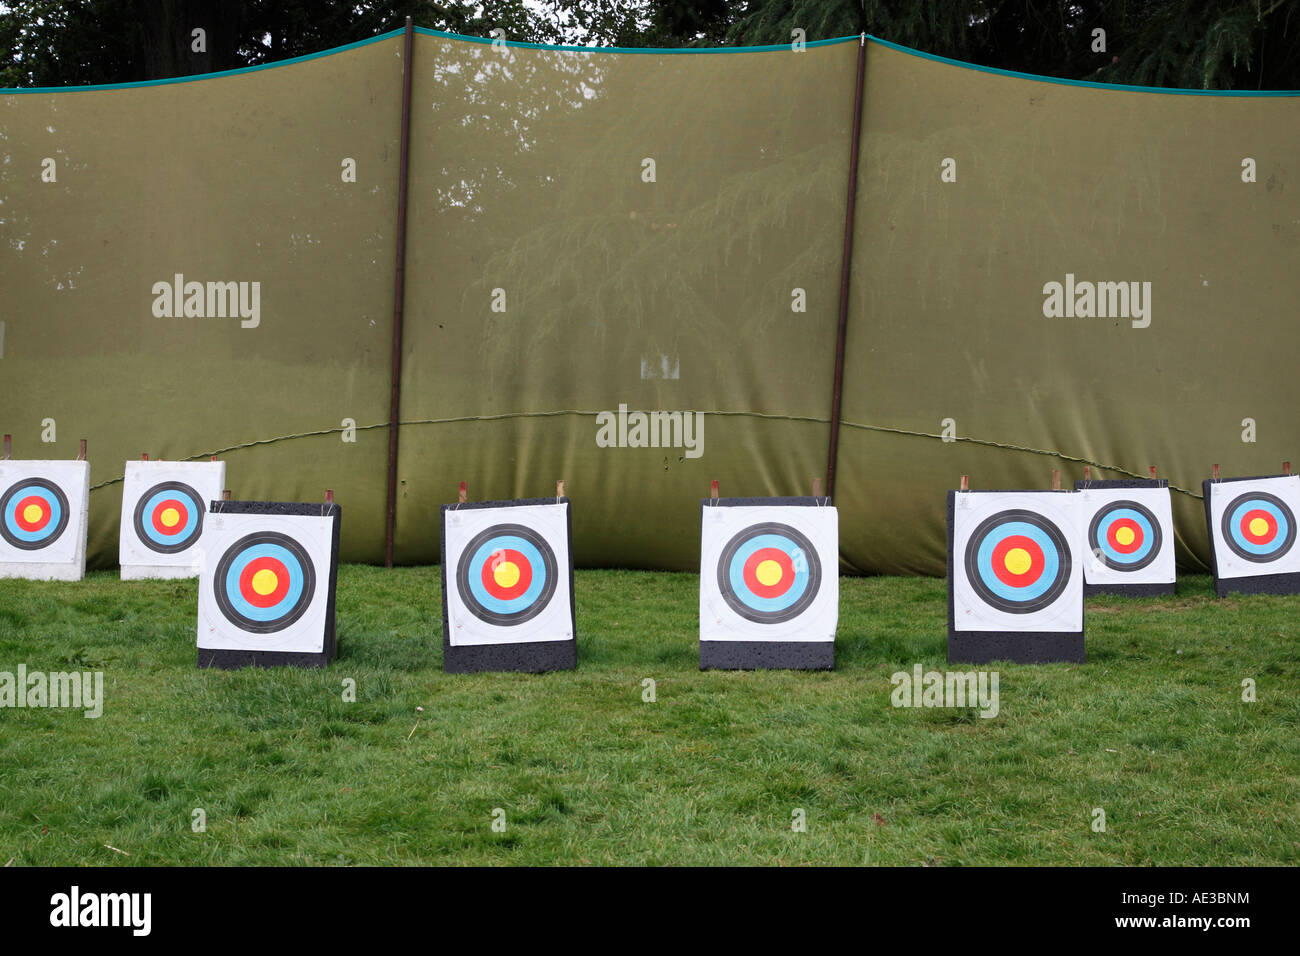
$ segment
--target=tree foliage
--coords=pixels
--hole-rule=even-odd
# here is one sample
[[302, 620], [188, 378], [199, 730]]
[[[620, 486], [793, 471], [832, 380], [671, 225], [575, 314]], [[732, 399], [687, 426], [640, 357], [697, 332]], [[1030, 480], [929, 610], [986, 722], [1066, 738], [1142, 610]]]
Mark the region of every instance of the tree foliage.
[[[1066, 78], [1118, 83], [1212, 89], [1300, 89], [1300, 0], [789, 0], [540, 0], [486, 0], [482, 2], [413, 0], [153, 0], [15, 0], [0, 8], [0, 39], [10, 53], [0, 62], [0, 86], [52, 86], [154, 79], [227, 69], [316, 52], [399, 27], [409, 14], [418, 25], [481, 37], [501, 28], [508, 38], [533, 42], [632, 47], [670, 47], [783, 44], [800, 28], [809, 41], [861, 32], [927, 52], [995, 67]], [[191, 31], [199, 26], [206, 31], [206, 51], [192, 50]], [[1099, 49], [1094, 30], [1105, 30], [1105, 49]]]

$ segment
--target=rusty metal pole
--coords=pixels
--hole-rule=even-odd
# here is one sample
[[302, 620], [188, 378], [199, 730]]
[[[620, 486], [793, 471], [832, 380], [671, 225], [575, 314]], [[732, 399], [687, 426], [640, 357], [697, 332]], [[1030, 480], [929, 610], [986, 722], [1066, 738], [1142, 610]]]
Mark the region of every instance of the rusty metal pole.
[[405, 24], [403, 55], [403, 78], [398, 186], [391, 379], [385, 544], [385, 567], [393, 567], [397, 487], [398, 427], [399, 420], [404, 298], [404, 274], [406, 243], [406, 224], [411, 94], [412, 90], [414, 25], [412, 18], [408, 17]]
[[857, 61], [856, 86], [850, 150], [850, 158], [842, 259], [830, 430], [826, 479], [826, 497], [834, 497], [841, 409], [853, 243], [854, 219], [856, 201], [863, 97], [865, 76], [866, 40], [864, 33], [861, 37]]

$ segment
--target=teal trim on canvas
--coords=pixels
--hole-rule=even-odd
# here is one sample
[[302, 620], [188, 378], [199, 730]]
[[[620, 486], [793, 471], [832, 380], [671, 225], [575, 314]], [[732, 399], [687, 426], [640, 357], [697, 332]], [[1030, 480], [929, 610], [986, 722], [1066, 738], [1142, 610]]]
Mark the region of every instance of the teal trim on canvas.
[[[1241, 97], [1300, 97], [1300, 90], [1212, 90], [1154, 87], [1069, 79], [989, 67], [925, 52], [866, 34], [866, 40], [895, 51], [956, 67], [997, 75], [1046, 83], [1103, 90], [1182, 95]], [[404, 30], [397, 29], [370, 38], [318, 52], [274, 62], [217, 72], [157, 80], [95, 85], [27, 88], [0, 88], [0, 95], [8, 95], [128, 89], [168, 85], [243, 74], [298, 63], [339, 53], [403, 35]], [[507, 47], [548, 51], [636, 54], [710, 54], [791, 51], [791, 44], [730, 47], [664, 48], [591, 47], [532, 43], [506, 40], [502, 41]], [[492, 39], [457, 34], [416, 26], [415, 32], [423, 35], [488, 45], [497, 42]], [[806, 42], [807, 48], [835, 45], [858, 40], [859, 34], [842, 37]]]
[[[555, 45], [506, 40], [496, 41], [492, 39], [458, 34], [417, 26], [414, 31], [424, 35], [489, 45], [499, 41], [508, 47], [537, 50], [592, 53], [653, 54], [715, 54], [757, 52], [791, 51], [792, 47], [790, 43], [757, 46], [681, 48], [629, 48], [623, 47]], [[855, 35], [807, 42], [803, 45], [808, 48], [826, 46], [859, 40], [859, 35]]]
[[984, 66], [924, 52], [872, 36], [866, 35], [869, 41], [896, 51], [949, 65], [991, 74], [1055, 84], [1105, 90], [1119, 90], [1135, 92], [1182, 95], [1245, 97], [1291, 97], [1300, 96], [1300, 90], [1245, 91], [1241, 90], [1210, 90], [1140, 86], [1068, 79], [1013, 71]]
[[235, 69], [188, 76], [146, 81], [138, 81], [110, 84], [28, 88], [0, 88], [0, 95], [55, 93], [83, 91], [101, 91], [169, 85], [237, 75], [255, 72], [329, 56], [404, 35], [404, 30], [398, 29], [369, 38], [319, 52], [268, 63], [254, 65]]

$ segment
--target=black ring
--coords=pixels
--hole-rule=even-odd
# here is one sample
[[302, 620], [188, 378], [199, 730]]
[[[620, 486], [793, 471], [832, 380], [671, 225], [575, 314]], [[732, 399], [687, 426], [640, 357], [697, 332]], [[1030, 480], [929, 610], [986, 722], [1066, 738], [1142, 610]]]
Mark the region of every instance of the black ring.
[[[1256, 563], [1270, 563], [1286, 555], [1293, 545], [1296, 537], [1296, 523], [1294, 515], [1289, 506], [1278, 497], [1268, 493], [1255, 491], [1245, 493], [1236, 497], [1226, 507], [1221, 518], [1221, 531], [1226, 544], [1239, 558]], [[1261, 500], [1273, 505], [1283, 512], [1288, 526], [1287, 536], [1273, 551], [1265, 555], [1258, 555], [1245, 550], [1236, 542], [1231, 523], [1231, 517], [1241, 503], [1250, 500]]]
[[[488, 528], [474, 537], [462, 550], [457, 569], [457, 588], [463, 602], [473, 615], [490, 624], [501, 626], [512, 626], [527, 622], [545, 610], [553, 597], [557, 586], [557, 563], [553, 550], [541, 535], [533, 529], [519, 524], [498, 524]], [[484, 607], [473, 594], [469, 586], [470, 563], [475, 553], [492, 537], [511, 535], [523, 538], [535, 547], [542, 556], [546, 578], [542, 591], [530, 606], [519, 612], [510, 614], [502, 614]]]
[[[981, 600], [998, 610], [1015, 614], [1025, 614], [1039, 611], [1049, 606], [1059, 598], [1066, 588], [1072, 568], [1072, 560], [1065, 536], [1055, 524], [1040, 514], [1022, 509], [1013, 509], [997, 513], [981, 522], [967, 542], [964, 561], [968, 581]], [[1048, 536], [1058, 553], [1058, 572], [1056, 578], [1045, 592], [1031, 601], [1011, 602], [992, 591], [980, 575], [978, 565], [978, 552], [983, 541], [995, 527], [1012, 521], [1021, 521], [1032, 525]]]
[[[69, 522], [69, 509], [67, 497], [59, 486], [53, 482], [43, 478], [24, 478], [11, 485], [0, 500], [0, 536], [10, 545], [23, 551], [35, 551], [48, 547], [62, 535]], [[38, 541], [27, 541], [13, 535], [6, 525], [3, 518], [12, 499], [20, 489], [26, 489], [34, 486], [43, 489], [51, 494], [60, 505], [60, 519], [56, 526]]]
[[[272, 531], [263, 531], [250, 534], [240, 539], [226, 550], [217, 565], [214, 580], [214, 591], [217, 604], [223, 615], [242, 630], [258, 634], [269, 634], [288, 628], [303, 616], [313, 600], [315, 585], [314, 566], [305, 548], [297, 541], [288, 535]], [[287, 612], [274, 620], [264, 622], [251, 620], [234, 609], [225, 590], [225, 581], [231, 566], [243, 551], [258, 544], [276, 544], [291, 552], [298, 561], [303, 573], [303, 591], [295, 605]]]
[[[177, 481], [169, 481], [154, 485], [140, 496], [134, 514], [133, 525], [137, 536], [144, 545], [155, 552], [166, 554], [174, 554], [191, 548], [202, 533], [204, 510], [203, 499], [190, 485]], [[152, 540], [145, 531], [143, 526], [144, 510], [146, 504], [154, 495], [164, 491], [179, 491], [190, 498], [197, 513], [197, 522], [195, 530], [183, 542], [171, 545], [162, 545]]]
[[[1148, 566], [1156, 559], [1162, 546], [1163, 540], [1161, 528], [1154, 514], [1146, 507], [1134, 501], [1128, 500], [1121, 500], [1104, 504], [1095, 514], [1088, 529], [1088, 540], [1091, 551], [1107, 568], [1124, 572], [1138, 571]], [[1146, 518], [1152, 529], [1152, 545], [1147, 555], [1138, 561], [1131, 563], [1112, 562], [1104, 553], [1098, 537], [1100, 524], [1106, 514], [1124, 507], [1136, 511]]]
[[[788, 525], [772, 521], [747, 527], [733, 536], [724, 547], [717, 564], [718, 585], [721, 596], [730, 609], [745, 620], [761, 624], [777, 624], [786, 622], [804, 613], [816, 598], [820, 590], [822, 575], [820, 560], [810, 540], [803, 533]], [[779, 611], [765, 612], [749, 608], [734, 592], [730, 583], [730, 567], [735, 555], [746, 542], [762, 534], [778, 534], [788, 537], [805, 555], [809, 569], [808, 582], [803, 594], [790, 606]]]

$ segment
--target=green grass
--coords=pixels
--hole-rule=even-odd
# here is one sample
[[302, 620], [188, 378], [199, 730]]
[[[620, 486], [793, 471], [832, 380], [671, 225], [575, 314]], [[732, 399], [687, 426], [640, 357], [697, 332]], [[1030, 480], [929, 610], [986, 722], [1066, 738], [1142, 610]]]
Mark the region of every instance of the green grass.
[[[122, 582], [109, 572], [72, 584], [0, 580], [0, 671], [103, 669], [106, 702], [99, 720], [68, 710], [0, 709], [0, 865], [307, 864], [1294, 864], [1300, 861], [1299, 598], [1214, 598], [1207, 578], [1184, 578], [1174, 599], [1090, 599], [1087, 665], [1000, 666], [1000, 714], [987, 720], [968, 710], [893, 708], [890, 675], [915, 664], [945, 671], [945, 583], [931, 578], [842, 579], [836, 672], [698, 672], [697, 578], [690, 574], [578, 571], [578, 671], [544, 675], [446, 675], [441, 672], [439, 570], [346, 567], [339, 574], [340, 657], [327, 671], [199, 671], [195, 665], [196, 582]], [[1258, 702], [1242, 702], [1242, 679], [1256, 680]], [[657, 702], [642, 702], [644, 677], [657, 681]], [[207, 812], [206, 833], [190, 829], [194, 808]], [[344, 678], [356, 680], [357, 702], [342, 701]], [[791, 831], [794, 809], [806, 811], [807, 832]], [[491, 829], [493, 808], [505, 810], [506, 832]], [[1106, 832], [1090, 827], [1097, 807], [1106, 813]]]

